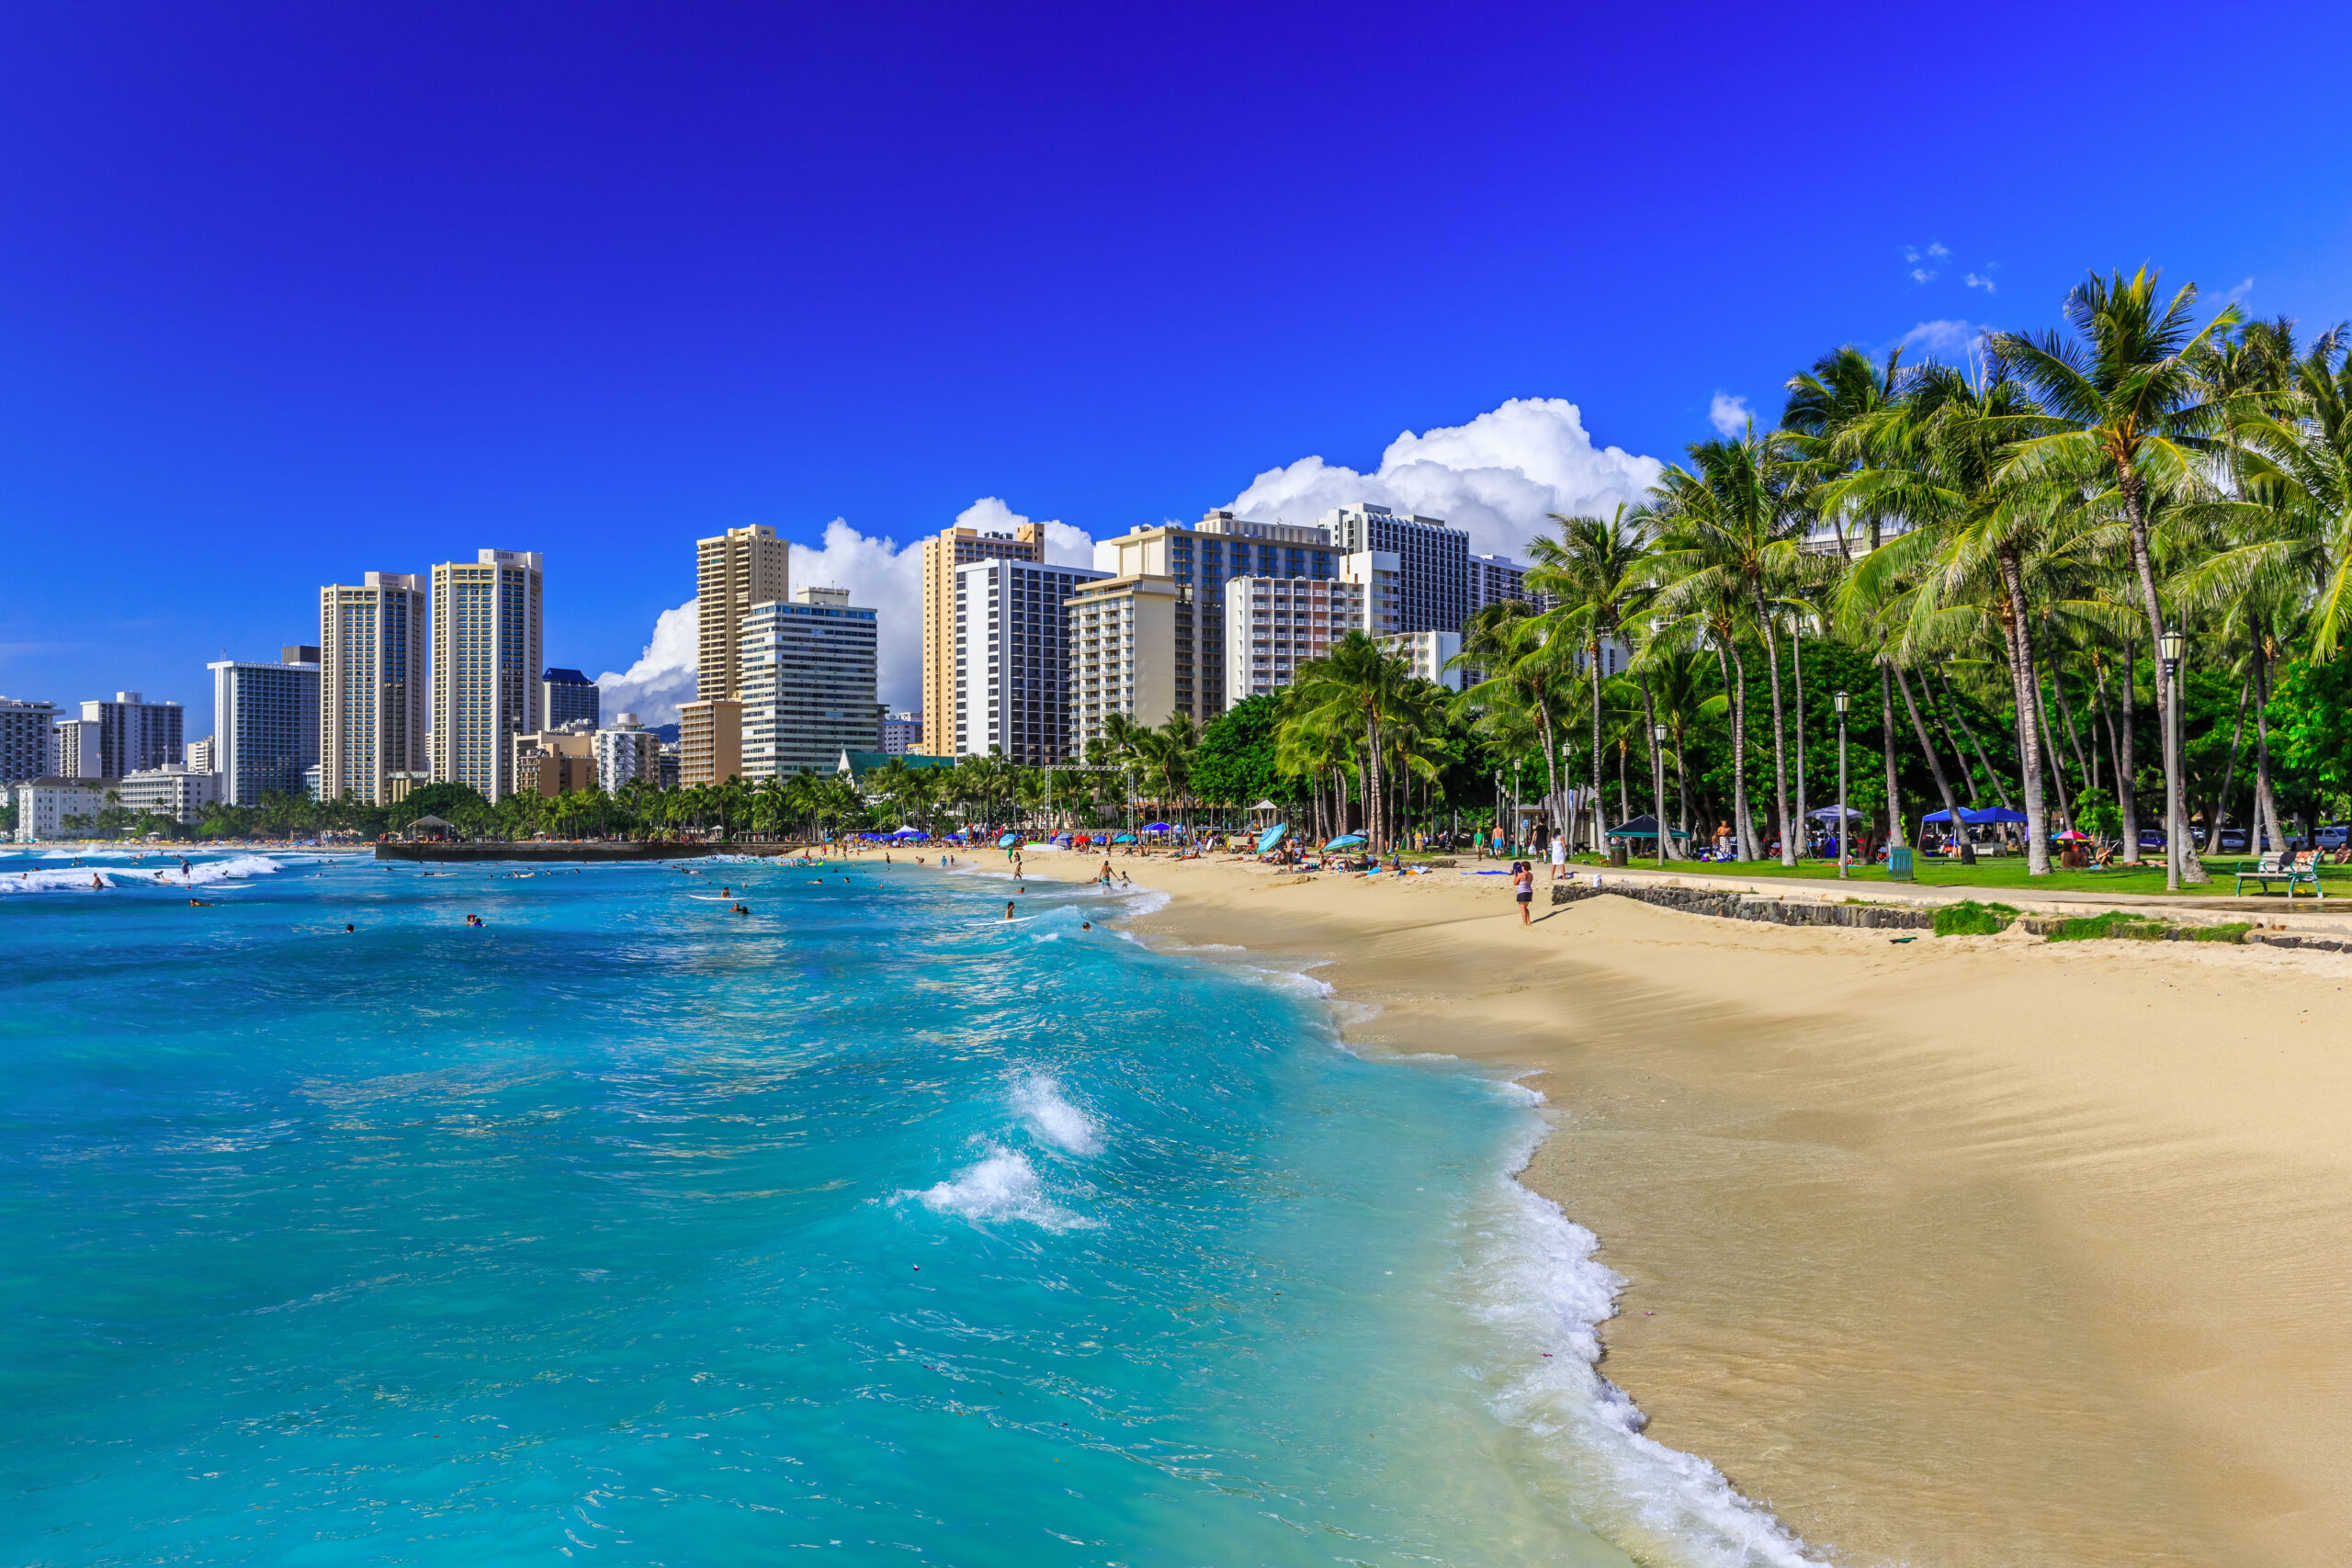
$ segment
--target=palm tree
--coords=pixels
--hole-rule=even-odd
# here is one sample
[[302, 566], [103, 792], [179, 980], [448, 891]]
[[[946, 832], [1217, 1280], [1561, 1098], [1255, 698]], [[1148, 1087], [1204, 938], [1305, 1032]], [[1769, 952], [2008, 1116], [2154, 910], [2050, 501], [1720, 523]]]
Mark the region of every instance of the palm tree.
[[[1572, 637], [1589, 660], [1591, 723], [1591, 782], [1596, 802], [1600, 795], [1602, 650], [1609, 641], [1621, 641], [1628, 620], [1640, 614], [1654, 593], [1650, 551], [1651, 525], [1647, 509], [1629, 509], [1621, 502], [1611, 517], [1549, 515], [1558, 526], [1558, 536], [1539, 534], [1531, 543], [1527, 588], [1562, 601], [1547, 617], [1555, 626], [1547, 635]], [[1600, 811], [1593, 818], [1594, 853], [1606, 852]]]
[[1360, 733], [1367, 839], [1371, 852], [1377, 856], [1389, 841], [1383, 782], [1384, 728], [1408, 717], [1408, 672], [1404, 665], [1362, 631], [1351, 630], [1333, 644], [1326, 656], [1307, 661], [1297, 672], [1294, 684], [1305, 710], [1329, 716], [1337, 728], [1342, 721]]
[[[1992, 345], [2032, 388], [2051, 417], [2065, 427], [2021, 443], [2010, 459], [2018, 476], [2095, 492], [2112, 492], [2121, 509], [2153, 652], [2167, 626], [2151, 544], [2152, 513], [2166, 500], [2185, 500], [2208, 483], [2215, 433], [2236, 410], [2214, 395], [2199, 369], [2214, 334], [2241, 320], [2233, 306], [2225, 307], [2200, 330], [2191, 331], [2198, 289], [2190, 284], [2159, 305], [2158, 275], [2143, 267], [2127, 280], [2120, 271], [2104, 280], [2095, 274], [2070, 292], [2064, 310], [2076, 341], [2051, 333], [1994, 334]], [[2186, 824], [2187, 804], [2170, 694], [2158, 682], [2159, 717], [2165, 738], [2165, 786], [2170, 817]], [[2185, 880], [2200, 885], [2211, 880], [2196, 856], [2184, 851], [2177, 858]]]
[[[1799, 488], [1802, 464], [1793, 459], [1786, 436], [1757, 436], [1752, 431], [1741, 439], [1703, 442], [1688, 447], [1690, 467], [1668, 467], [1655, 491], [1666, 526], [1657, 552], [1661, 609], [1724, 623], [1733, 606], [1762, 637], [1770, 682], [1776, 800], [1783, 865], [1794, 867], [1796, 834], [1791, 817], [1785, 714], [1778, 664], [1778, 643], [1772, 602], [1800, 573], [1804, 510]], [[1745, 728], [1745, 693], [1736, 708], [1736, 737]], [[1722, 623], [1719, 629], [1736, 639], [1738, 626]], [[1742, 829], [1752, 833], [1746, 819], [1742, 780]]]
[[1557, 623], [1524, 603], [1509, 601], [1482, 607], [1464, 626], [1462, 652], [1451, 662], [1453, 667], [1483, 671], [1484, 678], [1462, 694], [1461, 705], [1492, 719], [1505, 714], [1520, 715], [1544, 753], [1549, 809], [1558, 830], [1566, 831], [1570, 821], [1558, 767], [1559, 748], [1555, 734], [1555, 716], [1565, 717], [1566, 700], [1577, 687], [1575, 638], [1558, 632]]

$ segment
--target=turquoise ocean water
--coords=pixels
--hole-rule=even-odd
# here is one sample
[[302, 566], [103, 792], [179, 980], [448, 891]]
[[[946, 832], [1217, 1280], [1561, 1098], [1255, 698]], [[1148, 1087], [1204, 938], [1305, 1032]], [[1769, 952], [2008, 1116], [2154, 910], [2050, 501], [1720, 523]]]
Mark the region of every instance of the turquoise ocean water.
[[183, 886], [175, 860], [0, 856], [0, 1563], [768, 1563], [804, 1559], [972, 1564], [1787, 1564], [1800, 1549], [1702, 1463], [1657, 1446], [1592, 1366], [1611, 1284], [1584, 1233], [1507, 1178], [1543, 1127], [1528, 1091], [1444, 1062], [1365, 1061], [1341, 1049], [1311, 980], [1252, 970], [1243, 953], [1155, 953], [1109, 930], [1119, 897], [1035, 884], [1008, 926], [1001, 878], [867, 864], [823, 872], [733, 863], [436, 874], [345, 857], [209, 857]]

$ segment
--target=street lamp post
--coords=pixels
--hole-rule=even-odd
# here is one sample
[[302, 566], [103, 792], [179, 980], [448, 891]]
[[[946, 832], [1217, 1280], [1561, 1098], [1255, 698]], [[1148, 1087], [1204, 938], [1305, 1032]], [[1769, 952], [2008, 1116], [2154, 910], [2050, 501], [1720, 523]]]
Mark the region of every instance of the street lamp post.
[[2175, 628], [2163, 633], [2157, 641], [2165, 672], [2165, 689], [2164, 745], [2166, 805], [2167, 892], [2178, 892], [2181, 884], [2183, 824], [2178, 815], [2179, 793], [2176, 783], [2179, 773], [2179, 667], [2185, 653], [2185, 636]]
[[1664, 823], [1664, 781], [1663, 750], [1668, 731], [1665, 724], [1657, 723], [1653, 726], [1654, 800], [1654, 825], [1657, 830], [1657, 863], [1661, 871], [1665, 868], [1668, 858], [1668, 831]]
[[1837, 831], [1838, 836], [1838, 878], [1847, 879], [1849, 861], [1847, 795], [1848, 792], [1848, 717], [1850, 702], [1849, 694], [1842, 690], [1835, 693], [1834, 703], [1838, 730], [1839, 783]]

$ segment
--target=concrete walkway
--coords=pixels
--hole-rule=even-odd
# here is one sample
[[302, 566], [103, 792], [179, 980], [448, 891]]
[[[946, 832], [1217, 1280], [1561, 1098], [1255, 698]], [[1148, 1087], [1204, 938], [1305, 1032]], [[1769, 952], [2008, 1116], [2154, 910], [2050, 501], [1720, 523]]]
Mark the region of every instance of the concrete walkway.
[[2112, 909], [2158, 910], [2180, 924], [2216, 924], [2245, 919], [2272, 930], [2352, 933], [2352, 898], [2286, 897], [2136, 894], [2053, 889], [2027, 891], [1943, 884], [1839, 881], [1833, 877], [1756, 877], [1729, 873], [1699, 874], [1633, 864], [1623, 868], [1580, 866], [1569, 868], [1579, 878], [1600, 877], [1603, 888], [1614, 882], [1638, 882], [1751, 894], [1804, 902], [1842, 902], [1850, 899], [1928, 908], [1968, 899], [2004, 903], [2022, 910], [2074, 916]]

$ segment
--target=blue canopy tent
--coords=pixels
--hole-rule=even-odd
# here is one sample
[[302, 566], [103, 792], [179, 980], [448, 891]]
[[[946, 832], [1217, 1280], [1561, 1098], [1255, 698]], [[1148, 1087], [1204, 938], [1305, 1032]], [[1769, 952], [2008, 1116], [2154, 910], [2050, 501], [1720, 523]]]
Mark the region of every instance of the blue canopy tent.
[[[2022, 824], [2028, 821], [2026, 815], [2006, 807], [1974, 808], [1960, 808], [1960, 818], [1963, 825]], [[1952, 819], [1949, 811], [1939, 811], [1923, 816], [1922, 823], [1948, 823]]]

